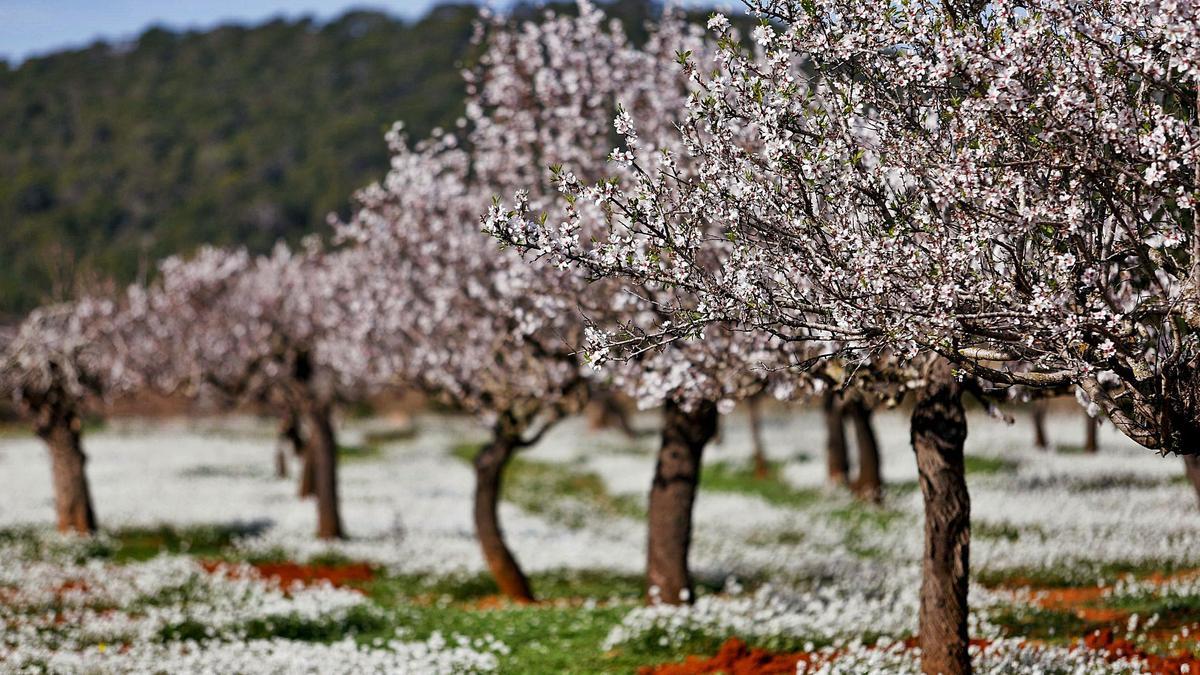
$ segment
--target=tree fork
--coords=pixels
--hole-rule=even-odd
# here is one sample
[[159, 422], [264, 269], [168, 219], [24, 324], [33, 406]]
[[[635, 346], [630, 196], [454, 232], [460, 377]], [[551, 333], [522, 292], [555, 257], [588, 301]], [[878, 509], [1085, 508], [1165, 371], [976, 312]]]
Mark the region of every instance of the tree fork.
[[918, 395], [911, 419], [911, 438], [916, 456], [925, 512], [925, 536], [919, 621], [919, 642], [922, 652], [922, 672], [928, 675], [967, 675], [972, 671], [968, 649], [968, 589], [970, 522], [970, 500], [965, 478], [963, 447], [967, 433], [967, 424], [962, 402], [962, 387], [956, 380], [949, 362], [940, 358], [930, 365], [926, 386]]
[[535, 599], [528, 579], [505, 541], [498, 515], [498, 505], [501, 483], [506, 466], [519, 445], [519, 438], [514, 434], [497, 431], [491, 442], [481, 448], [474, 461], [474, 467], [476, 476], [474, 498], [474, 522], [478, 539], [486, 562], [501, 592], [512, 600], [522, 603], [533, 603]]
[[716, 433], [718, 425], [718, 413], [714, 402], [703, 402], [693, 411], [687, 411], [669, 400], [664, 407], [664, 421], [661, 446], [649, 497], [647, 563], [647, 600], [651, 603], [681, 604], [693, 602], [694, 592], [688, 561], [692, 529], [692, 512], [700, 476], [703, 449]]

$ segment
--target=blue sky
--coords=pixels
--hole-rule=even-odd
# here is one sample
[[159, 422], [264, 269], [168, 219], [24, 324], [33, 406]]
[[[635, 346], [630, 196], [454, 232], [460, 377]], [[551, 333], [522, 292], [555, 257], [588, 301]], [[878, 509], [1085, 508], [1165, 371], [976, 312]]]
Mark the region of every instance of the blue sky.
[[368, 7], [407, 17], [420, 16], [435, 0], [278, 0], [0, 0], [0, 59], [15, 61], [64, 48], [84, 46], [97, 39], [120, 40], [135, 36], [148, 26], [157, 24], [175, 28], [203, 28], [226, 22], [255, 23], [277, 16], [295, 17], [307, 14], [326, 19], [355, 7]]

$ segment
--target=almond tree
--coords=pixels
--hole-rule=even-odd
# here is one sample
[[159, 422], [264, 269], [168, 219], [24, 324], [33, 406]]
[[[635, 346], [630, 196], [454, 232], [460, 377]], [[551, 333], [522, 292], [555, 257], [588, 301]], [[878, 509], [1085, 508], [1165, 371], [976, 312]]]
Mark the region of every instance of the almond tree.
[[[370, 295], [371, 342], [394, 342], [395, 362], [382, 368], [477, 415], [493, 429], [493, 438], [476, 459], [475, 521], [486, 559], [503, 592], [521, 601], [533, 598], [528, 583], [503, 540], [494, 510], [501, 471], [513, 452], [537, 439], [550, 423], [578, 408], [591, 382], [577, 352], [585, 340], [585, 318], [601, 316], [628, 323], [661, 318], [653, 294], [673, 290], [646, 288], [633, 295], [612, 283], [594, 283], [546, 261], [523, 261], [515, 251], [499, 251], [494, 241], [478, 231], [479, 206], [493, 196], [526, 186], [522, 199], [552, 204], [558, 195], [543, 173], [544, 165], [571, 163], [587, 176], [601, 178], [608, 169], [610, 119], [623, 101], [663, 121], [663, 131], [671, 130], [669, 113], [686, 95], [663, 66], [674, 62], [676, 51], [700, 45], [701, 31], [676, 17], [653, 31], [644, 49], [630, 45], [618, 26], [585, 2], [578, 17], [547, 16], [541, 24], [508, 25], [499, 19], [483, 27], [484, 47], [479, 68], [467, 74], [468, 100], [462, 135], [442, 134], [409, 147], [398, 127], [389, 137], [393, 152], [392, 169], [384, 182], [360, 193], [361, 211], [339, 228], [342, 239], [358, 241], [378, 257], [379, 276]], [[687, 564], [692, 511], [703, 448], [715, 433], [719, 411], [729, 411], [741, 397], [763, 390], [768, 379], [750, 366], [782, 353], [778, 346], [765, 350], [770, 338], [715, 330], [709, 340], [641, 354], [638, 359], [606, 373], [607, 380], [646, 407], [664, 405], [663, 443], [649, 500], [648, 597], [668, 602], [689, 601], [693, 593]]]
[[160, 281], [149, 290], [141, 311], [147, 316], [147, 336], [154, 348], [144, 349], [146, 367], [165, 361], [172, 367], [151, 380], [158, 388], [198, 395], [210, 390], [236, 401], [275, 400], [285, 417], [297, 419], [302, 429], [306, 470], [311, 480], [317, 508], [317, 535], [322, 538], [344, 537], [337, 496], [337, 445], [331, 417], [339, 396], [363, 387], [368, 360], [364, 345], [358, 341], [347, 312], [353, 311], [350, 299], [363, 269], [354, 252], [328, 252], [311, 243], [303, 252], [293, 252], [279, 245], [272, 255], [254, 258], [245, 252], [206, 248], [189, 260], [174, 258], [162, 263]]
[[8, 393], [31, 420], [35, 432], [45, 443], [50, 454], [57, 525], [58, 531], [89, 535], [96, 530], [97, 524], [85, 470], [86, 456], [81, 442], [84, 409], [87, 405], [117, 390], [134, 386], [131, 373], [122, 367], [120, 353], [125, 343], [117, 305], [108, 299], [86, 298], [76, 302], [43, 307], [32, 312], [2, 347], [0, 354], [0, 390]]
[[[471, 142], [478, 156], [487, 155], [493, 167], [485, 186], [494, 195], [525, 187], [521, 200], [549, 208], [557, 202], [555, 185], [548, 183], [543, 166], [563, 166], [584, 180], [600, 180], [630, 168], [619, 153], [611, 153], [611, 121], [614, 114], [648, 121], [639, 131], [656, 142], [678, 144], [674, 125], [689, 93], [674, 72], [679, 54], [690, 53], [703, 61], [716, 53], [715, 45], [705, 39], [701, 28], [670, 12], [648, 28], [648, 39], [642, 47], [630, 44], [616, 21], [608, 22], [599, 9], [581, 2], [578, 17], [549, 16], [543, 22], [495, 32], [483, 60], [484, 68], [472, 75], [468, 112], [477, 112]], [[797, 356], [771, 336], [740, 333], [715, 324], [703, 340], [682, 341], [660, 350], [644, 351], [607, 369], [607, 382], [634, 399], [641, 408], [663, 407], [662, 439], [649, 495], [647, 555], [647, 597], [650, 602], [687, 603], [695, 596], [688, 561], [692, 528], [692, 515], [704, 449], [716, 434], [720, 414], [731, 412], [737, 402], [768, 390], [782, 398], [797, 396], [812, 384], [773, 368]], [[676, 304], [676, 288], [646, 284], [635, 289], [572, 275], [570, 303], [580, 306], [591, 324], [620, 324], [630, 330], [665, 319], [660, 307]], [[592, 350], [591, 365], [600, 366], [605, 360], [603, 350]], [[585, 204], [567, 204], [556, 214], [561, 217]], [[551, 262], [531, 260], [535, 266]]]
[[[596, 219], [580, 208], [549, 222], [530, 217], [528, 205], [492, 209], [487, 226], [514, 242], [582, 265], [598, 276], [622, 276], [687, 289], [695, 301], [677, 303], [668, 321], [633, 343], [621, 334], [597, 341], [611, 346], [680, 339], [719, 321], [792, 339], [836, 340], [851, 359], [887, 351], [918, 366], [921, 381], [911, 426], [927, 513], [921, 623], [924, 672], [969, 673], [966, 632], [969, 502], [961, 464], [966, 427], [960, 398], [978, 376], [993, 386], [1078, 387], [1124, 434], [1150, 449], [1190, 454], [1200, 433], [1200, 301], [1200, 240], [1193, 220], [1200, 158], [1196, 88], [1200, 70], [1200, 26], [1191, 3], [1038, 0], [1024, 3], [918, 0], [881, 6], [844, 0], [779, 0], [750, 4], [765, 20], [753, 33], [757, 49], [744, 49], [721, 15], [708, 24], [722, 42], [721, 67], [713, 72], [680, 55], [694, 91], [679, 130], [686, 151], [661, 159], [637, 147], [639, 129], [618, 116], [621, 154], [639, 169], [630, 179], [589, 184], [559, 171], [558, 184], [572, 203], [598, 203], [606, 236], [593, 241]], [[681, 172], [674, 157], [694, 158], [696, 171]]]

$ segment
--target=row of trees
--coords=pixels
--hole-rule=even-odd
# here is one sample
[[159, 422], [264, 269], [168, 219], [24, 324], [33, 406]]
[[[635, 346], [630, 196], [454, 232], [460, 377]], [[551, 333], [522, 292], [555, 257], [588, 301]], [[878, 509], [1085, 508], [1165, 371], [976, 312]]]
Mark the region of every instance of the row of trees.
[[[340, 537], [332, 411], [338, 400], [399, 383], [440, 397], [477, 416], [493, 433], [476, 458], [475, 522], [485, 559], [504, 592], [521, 601], [534, 599], [529, 583], [503, 539], [495, 503], [508, 460], [605, 386], [663, 410], [662, 441], [650, 494], [646, 589], [652, 602], [687, 602], [693, 595], [687, 559], [701, 458], [723, 412], [768, 392], [783, 400], [825, 396], [833, 432], [848, 418], [867, 440], [872, 405], [912, 398], [912, 437], [926, 510], [920, 639], [926, 673], [968, 673], [967, 616], [970, 522], [962, 452], [967, 430], [962, 397], [970, 392], [990, 407], [1013, 397], [1077, 389], [1122, 432], [1151, 449], [1189, 454], [1200, 435], [1199, 244], [1193, 215], [1200, 150], [1195, 82], [1200, 74], [1200, 40], [1190, 7], [1042, 0], [1017, 10], [1003, 3], [909, 2], [882, 9], [844, 0], [764, 3], [751, 46], [718, 14], [704, 30], [668, 14], [639, 48], [592, 6], [533, 25], [484, 24], [480, 64], [467, 74], [467, 113], [458, 130], [411, 143], [397, 126], [389, 136], [393, 166], [385, 180], [362, 191], [353, 217], [335, 223], [333, 243], [261, 257], [215, 249], [164, 263], [160, 280], [114, 301], [94, 300], [35, 312], [8, 345], [2, 380], [26, 404], [53, 453], [59, 505], [87, 502], [77, 424], [82, 397], [151, 389], [271, 401], [285, 421], [298, 419], [318, 501], [318, 535]], [[865, 442], [858, 487], [868, 499], [878, 499], [878, 452]], [[67, 525], [86, 531], [95, 526], [90, 507]], [[834, 452], [830, 473], [846, 470]]]
[[721, 15], [708, 22], [720, 42], [717, 67], [693, 52], [679, 54], [692, 91], [677, 121], [680, 153], [641, 133], [662, 123], [623, 113], [616, 119], [617, 160], [630, 168], [619, 180], [587, 181], [567, 168], [556, 173], [567, 206], [548, 219], [518, 194], [512, 208], [494, 207], [484, 222], [499, 238], [595, 276], [688, 290], [656, 325], [599, 335], [594, 348], [636, 350], [705, 334], [723, 325], [803, 344], [818, 340], [852, 363], [915, 368], [912, 432], [927, 516], [920, 635], [925, 673], [969, 673], [967, 633], [969, 498], [963, 477], [964, 393], [985, 397], [1018, 386], [1037, 391], [1075, 387], [1123, 433], [1151, 450], [1189, 455], [1200, 452], [1200, 238], [1195, 216], [1200, 160], [1200, 30], [1194, 4], [1180, 3], [1036, 0], [1020, 3], [943, 0], [874, 5], [846, 0], [749, 2], [762, 21], [746, 46]]

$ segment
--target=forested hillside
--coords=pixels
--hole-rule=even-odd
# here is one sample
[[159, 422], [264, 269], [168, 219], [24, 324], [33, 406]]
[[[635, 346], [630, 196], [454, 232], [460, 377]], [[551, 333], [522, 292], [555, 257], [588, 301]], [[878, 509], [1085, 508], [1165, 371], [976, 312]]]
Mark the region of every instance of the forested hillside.
[[[102, 44], [0, 67], [0, 320], [44, 302], [111, 279], [122, 283], [153, 271], [154, 261], [166, 254], [187, 251], [202, 242], [241, 243], [262, 251], [279, 238], [294, 239], [320, 228], [329, 212], [346, 210], [353, 190], [384, 174], [388, 154], [381, 135], [394, 120], [403, 120], [418, 138], [435, 126], [452, 124], [459, 114], [463, 92], [460, 75], [477, 10], [473, 5], [445, 5], [410, 23], [381, 13], [352, 12], [327, 23], [277, 20], [254, 27], [226, 26], [203, 32], [180, 33], [151, 28], [130, 44]], [[649, 9], [637, 0], [613, 9], [636, 31]]]

